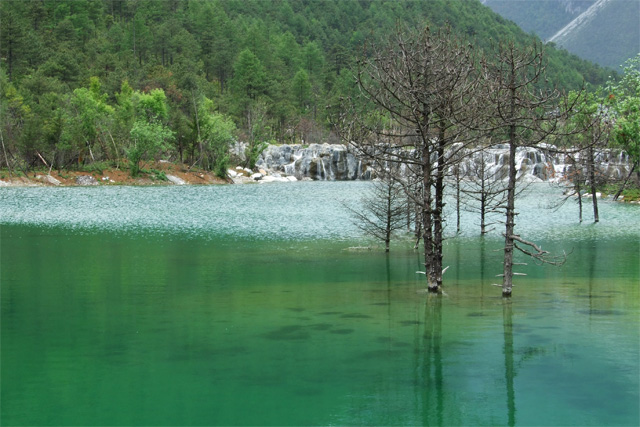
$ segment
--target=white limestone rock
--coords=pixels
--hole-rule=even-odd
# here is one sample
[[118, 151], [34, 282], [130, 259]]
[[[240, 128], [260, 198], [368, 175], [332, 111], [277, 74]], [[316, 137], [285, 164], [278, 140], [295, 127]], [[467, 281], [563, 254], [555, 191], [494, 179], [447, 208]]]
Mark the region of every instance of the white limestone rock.
[[187, 182], [180, 178], [176, 176], [170, 175], [166, 175], [167, 179], [171, 182], [176, 185], [183, 185], [187, 184]]
[[98, 185], [98, 181], [92, 176], [88, 175], [82, 175], [77, 177], [76, 178], [76, 184], [80, 186], [93, 186]]

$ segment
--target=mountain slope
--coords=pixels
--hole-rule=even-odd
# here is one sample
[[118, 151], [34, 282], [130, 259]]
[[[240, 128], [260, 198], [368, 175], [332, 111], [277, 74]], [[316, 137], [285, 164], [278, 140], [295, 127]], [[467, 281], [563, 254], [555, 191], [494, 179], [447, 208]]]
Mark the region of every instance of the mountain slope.
[[483, 3], [494, 11], [502, 16], [515, 22], [525, 31], [534, 33], [544, 40], [548, 39], [592, 6], [597, 0], [534, 0], [525, 1], [503, 0], [484, 0]]
[[623, 1], [619, 0], [599, 0], [589, 9], [548, 40], [582, 57], [587, 58], [597, 63], [615, 68], [619, 66], [627, 59], [640, 52], [640, 2], [636, 0]]
[[536, 34], [543, 39], [553, 43], [585, 59], [616, 69], [628, 59], [640, 52], [640, 1], [636, 0], [483, 0], [484, 4], [503, 16], [512, 20], [525, 30]]

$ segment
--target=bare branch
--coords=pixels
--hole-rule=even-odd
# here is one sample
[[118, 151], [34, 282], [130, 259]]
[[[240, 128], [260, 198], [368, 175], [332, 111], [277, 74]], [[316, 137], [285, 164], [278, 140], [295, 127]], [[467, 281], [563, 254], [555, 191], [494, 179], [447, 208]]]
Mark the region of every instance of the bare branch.
[[[563, 251], [563, 255], [552, 255], [534, 243], [524, 239], [518, 235], [510, 235], [511, 239], [529, 247], [530, 249], [520, 246], [514, 242], [514, 247], [523, 253], [533, 258], [543, 264], [548, 264], [557, 266], [561, 266], [566, 262], [568, 254]], [[514, 275], [520, 275], [517, 273], [511, 273]]]

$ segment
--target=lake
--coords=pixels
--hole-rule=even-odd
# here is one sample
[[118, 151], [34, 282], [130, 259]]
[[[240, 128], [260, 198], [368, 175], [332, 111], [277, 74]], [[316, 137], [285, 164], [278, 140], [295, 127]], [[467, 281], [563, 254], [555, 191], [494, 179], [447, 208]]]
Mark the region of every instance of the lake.
[[445, 247], [445, 296], [426, 294], [420, 254], [412, 249], [411, 236], [400, 236], [388, 255], [358, 231], [341, 203], [355, 198], [370, 184], [365, 182], [302, 182], [287, 184], [227, 186], [54, 188], [0, 188], [1, 382], [0, 425], [636, 425], [640, 424], [640, 206], [601, 201], [599, 224], [577, 222], [577, 207], [571, 201], [556, 211], [547, 208], [559, 198], [558, 190], [543, 184], [533, 185], [518, 202], [517, 231], [549, 251], [570, 253], [565, 266], [519, 265], [512, 299], [502, 299], [497, 274], [502, 273], [501, 228], [480, 239], [477, 217], [464, 212], [462, 234], [455, 236], [455, 218], [450, 216]]

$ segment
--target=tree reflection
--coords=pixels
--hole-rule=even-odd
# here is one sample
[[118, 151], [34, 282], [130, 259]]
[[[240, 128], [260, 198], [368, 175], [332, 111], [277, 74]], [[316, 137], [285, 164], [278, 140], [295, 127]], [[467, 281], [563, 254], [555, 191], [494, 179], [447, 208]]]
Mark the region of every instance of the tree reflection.
[[516, 412], [515, 401], [514, 379], [515, 373], [514, 367], [513, 346], [513, 334], [512, 311], [512, 301], [508, 298], [503, 298], [503, 320], [504, 342], [505, 370], [505, 376], [507, 396], [508, 422], [508, 426], [514, 426], [516, 422], [515, 417]]
[[485, 284], [487, 280], [485, 267], [486, 259], [486, 242], [485, 237], [483, 234], [480, 238], [480, 246], [479, 250], [480, 262], [480, 295], [481, 303], [484, 303], [484, 294]]
[[422, 420], [422, 425], [443, 425], [444, 399], [443, 365], [442, 362], [442, 295], [429, 295], [425, 307], [425, 320], [424, 347], [422, 369], [422, 373], [424, 384], [422, 388], [423, 397]]
[[595, 268], [597, 260], [597, 252], [598, 246], [595, 241], [589, 245], [591, 250], [588, 250], [586, 259], [588, 259], [588, 287], [589, 309], [589, 313], [592, 314], [594, 313], [594, 292], [593, 287], [595, 279]]

